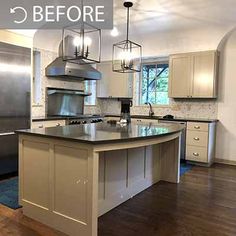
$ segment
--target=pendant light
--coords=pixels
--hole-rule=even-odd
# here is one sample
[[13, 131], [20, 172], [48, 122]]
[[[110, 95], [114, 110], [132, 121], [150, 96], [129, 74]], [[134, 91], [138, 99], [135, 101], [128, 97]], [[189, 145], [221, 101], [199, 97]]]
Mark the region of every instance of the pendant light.
[[130, 1], [125, 1], [124, 3], [124, 7], [127, 8], [127, 27], [126, 38], [125, 40], [120, 42], [113, 45], [113, 53], [112, 68], [114, 72], [123, 73], [132, 73], [139, 72], [141, 71], [142, 55], [142, 46], [136, 43], [129, 40], [129, 29], [130, 13], [130, 9], [133, 5], [134, 4]]
[[64, 61], [68, 61], [74, 63], [81, 64], [85, 64], [100, 63], [101, 59], [101, 29], [99, 29], [90, 24], [86, 23], [83, 19], [84, 15], [84, 5], [82, 0], [82, 5], [81, 9], [82, 9], [81, 15], [82, 21], [76, 25], [71, 26], [63, 28], [62, 37], [62, 57]]

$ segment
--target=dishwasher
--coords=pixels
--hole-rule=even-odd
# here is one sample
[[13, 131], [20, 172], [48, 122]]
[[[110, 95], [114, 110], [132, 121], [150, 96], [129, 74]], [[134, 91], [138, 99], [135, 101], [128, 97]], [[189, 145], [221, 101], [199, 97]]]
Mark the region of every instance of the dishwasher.
[[181, 139], [181, 143], [180, 158], [183, 163], [186, 159], [186, 134], [187, 122], [178, 121], [172, 120], [174, 121], [170, 120], [159, 120], [159, 123], [167, 123], [180, 124], [185, 126], [184, 130], [182, 132]]

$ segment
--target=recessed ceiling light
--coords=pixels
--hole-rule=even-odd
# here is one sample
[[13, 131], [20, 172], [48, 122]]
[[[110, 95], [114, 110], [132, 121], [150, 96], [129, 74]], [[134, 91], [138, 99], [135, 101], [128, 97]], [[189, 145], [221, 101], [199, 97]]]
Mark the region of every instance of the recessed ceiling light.
[[116, 37], [119, 35], [119, 31], [118, 31], [117, 27], [114, 27], [112, 31], [111, 32], [111, 36]]

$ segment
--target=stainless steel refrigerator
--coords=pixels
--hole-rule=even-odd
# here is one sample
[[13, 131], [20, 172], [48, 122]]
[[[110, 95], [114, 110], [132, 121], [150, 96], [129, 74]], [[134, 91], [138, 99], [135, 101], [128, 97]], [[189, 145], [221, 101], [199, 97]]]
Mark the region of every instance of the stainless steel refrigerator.
[[30, 127], [30, 110], [31, 71], [31, 49], [8, 44], [0, 42], [0, 175], [18, 171], [18, 144], [17, 135], [15, 135], [14, 131], [20, 129], [26, 129]]

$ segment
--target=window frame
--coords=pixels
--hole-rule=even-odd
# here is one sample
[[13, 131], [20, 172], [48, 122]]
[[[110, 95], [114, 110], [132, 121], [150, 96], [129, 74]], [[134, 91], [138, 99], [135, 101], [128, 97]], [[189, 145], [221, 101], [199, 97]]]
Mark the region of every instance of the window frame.
[[[169, 64], [169, 57], [161, 57], [163, 58], [146, 59], [146, 60], [144, 59], [142, 63], [141, 71], [139, 75], [138, 86], [139, 90], [138, 91], [138, 103], [137, 107], [146, 107], [147, 105], [141, 103], [142, 95], [141, 97], [142, 91], [142, 84], [143, 76], [142, 78], [143, 72], [143, 66], [148, 65], [166, 64], [170, 65]], [[166, 107], [170, 107], [171, 106], [170, 97], [169, 99], [169, 104], [152, 104], [153, 107], [162, 107], [162, 108]]]

